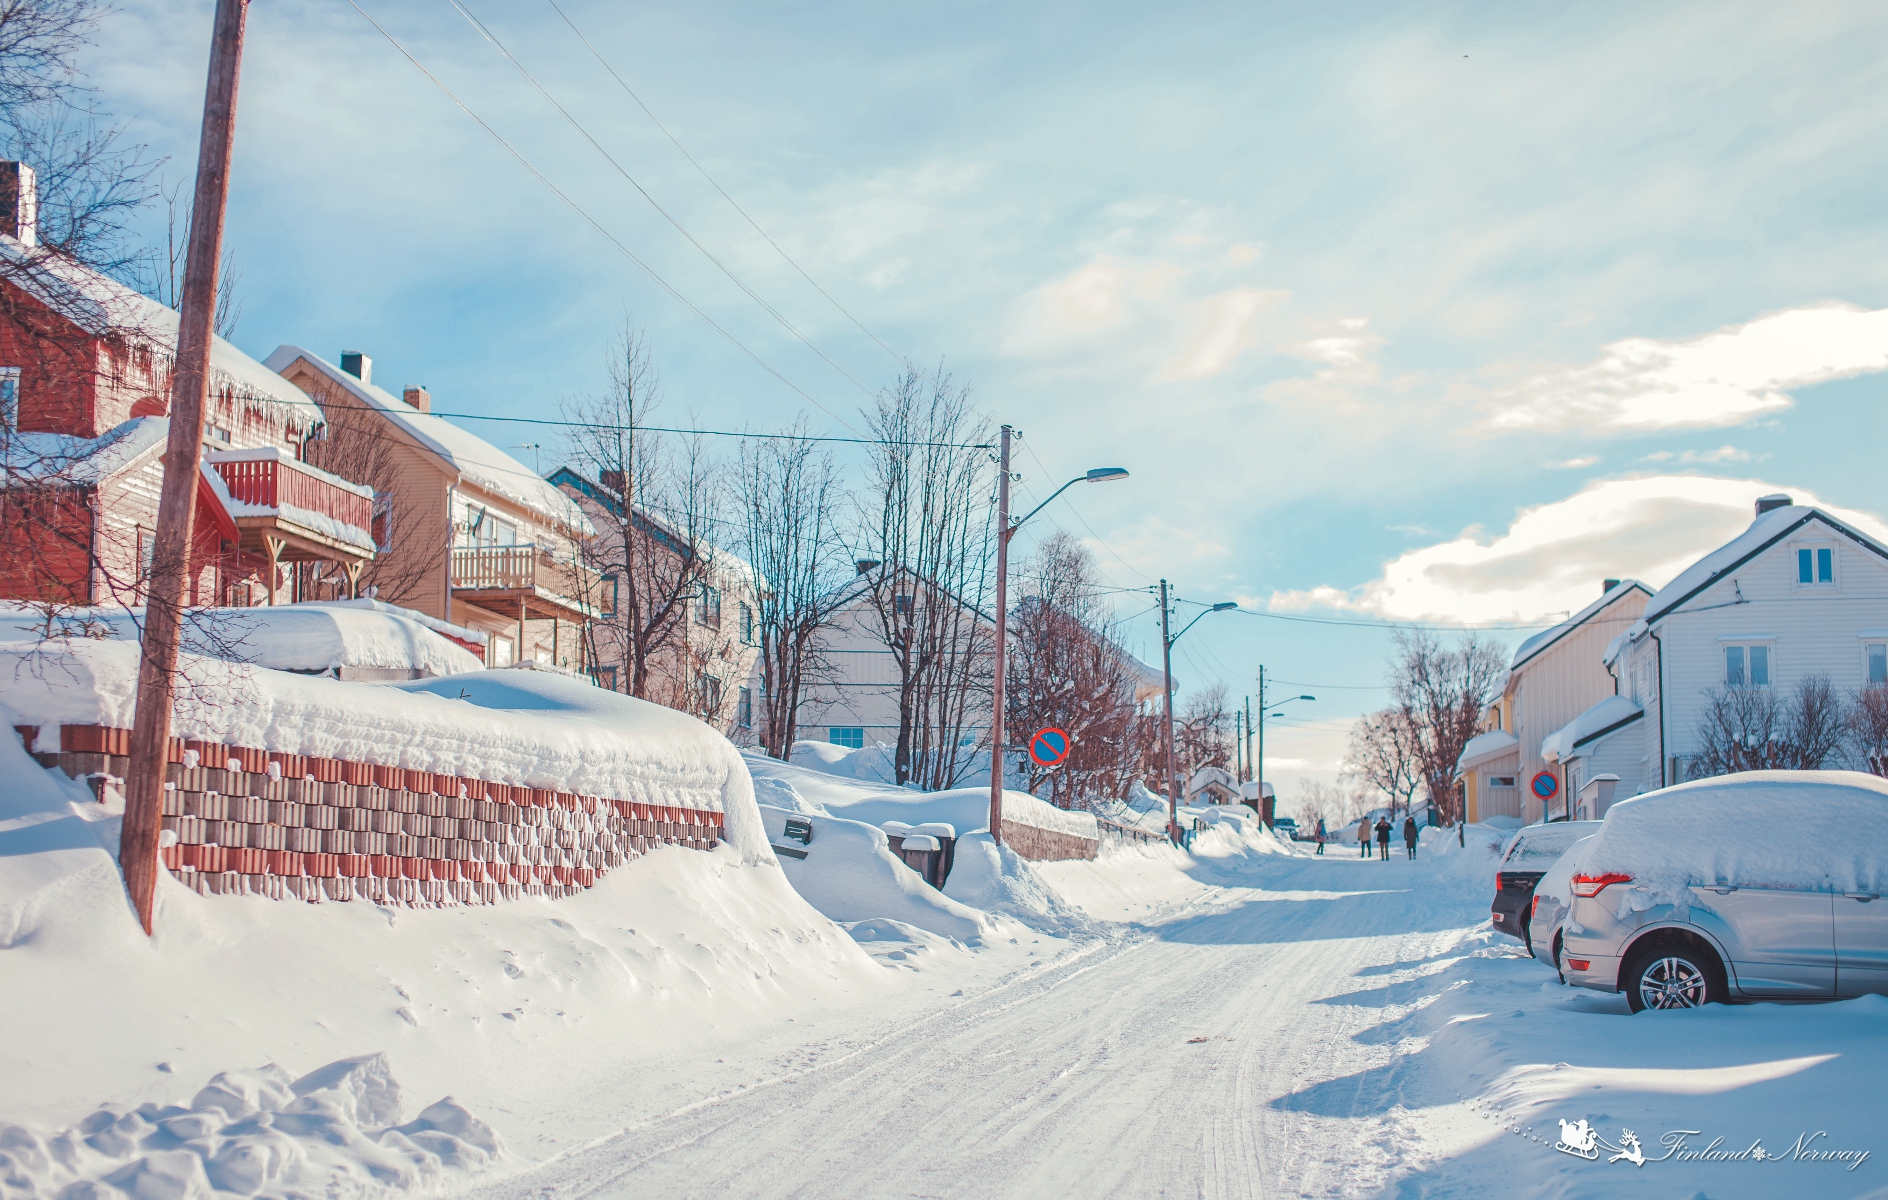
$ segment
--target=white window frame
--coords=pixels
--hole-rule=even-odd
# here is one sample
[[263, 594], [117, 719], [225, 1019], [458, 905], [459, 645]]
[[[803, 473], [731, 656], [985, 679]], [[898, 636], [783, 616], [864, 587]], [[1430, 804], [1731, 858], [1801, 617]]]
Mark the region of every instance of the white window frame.
[[[1720, 638], [1720, 681], [1726, 688], [1774, 687], [1777, 669], [1774, 637], [1742, 635]], [[1729, 653], [1732, 649], [1741, 651], [1740, 659], [1745, 682], [1739, 683], [1731, 679]], [[1753, 649], [1761, 649], [1764, 653], [1764, 680], [1758, 683], [1753, 680]]]
[[19, 430], [22, 368], [13, 366], [0, 367], [0, 427], [10, 432]]
[[[1879, 686], [1888, 684], [1888, 638], [1865, 638], [1860, 642], [1862, 649], [1862, 675], [1864, 686]], [[1879, 658], [1884, 668], [1882, 679], [1874, 678], [1873, 668], [1875, 661]]]
[[[1790, 567], [1797, 589], [1826, 590], [1839, 588], [1840, 579], [1840, 557], [1835, 544], [1824, 542], [1794, 544]], [[1811, 578], [1806, 582], [1802, 577], [1805, 564], [1805, 555]], [[1823, 578], [1825, 565], [1827, 569], [1828, 578]]]
[[[863, 727], [829, 727], [828, 734], [829, 743], [851, 749], [862, 749], [864, 744], [864, 735], [865, 731]], [[856, 736], [856, 742], [852, 739]]]

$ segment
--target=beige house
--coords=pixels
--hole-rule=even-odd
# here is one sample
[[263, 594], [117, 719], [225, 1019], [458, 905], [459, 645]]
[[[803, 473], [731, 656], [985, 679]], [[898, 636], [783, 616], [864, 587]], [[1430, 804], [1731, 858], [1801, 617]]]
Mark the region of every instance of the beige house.
[[299, 346], [283, 345], [264, 364], [309, 394], [326, 412], [333, 446], [317, 448], [309, 457], [352, 466], [347, 475], [372, 485], [377, 556], [370, 579], [378, 598], [488, 635], [487, 665], [505, 666], [523, 659], [585, 671], [583, 625], [599, 615], [600, 579], [579, 561], [579, 541], [596, 532], [575, 501], [504, 451], [430, 412], [431, 397], [422, 387], [407, 387], [399, 399], [373, 384], [371, 359], [356, 352], [343, 353], [339, 367]]
[[1560, 764], [1543, 758], [1543, 743], [1585, 710], [1617, 691], [1616, 681], [1603, 660], [1607, 646], [1640, 619], [1652, 592], [1637, 580], [1605, 580], [1602, 597], [1566, 621], [1521, 643], [1516, 652], [1501, 696], [1488, 710], [1484, 732], [1469, 742], [1458, 761], [1457, 773], [1470, 823], [1498, 816], [1533, 821], [1563, 817], [1568, 813], [1568, 783]]

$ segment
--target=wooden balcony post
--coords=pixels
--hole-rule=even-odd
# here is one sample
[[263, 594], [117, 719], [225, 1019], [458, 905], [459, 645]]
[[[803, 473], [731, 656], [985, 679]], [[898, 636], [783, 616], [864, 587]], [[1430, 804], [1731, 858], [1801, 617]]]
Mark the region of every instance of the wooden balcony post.
[[264, 543], [268, 558], [269, 570], [267, 585], [269, 606], [276, 606], [279, 574], [278, 563], [285, 544], [282, 538], [265, 534]]

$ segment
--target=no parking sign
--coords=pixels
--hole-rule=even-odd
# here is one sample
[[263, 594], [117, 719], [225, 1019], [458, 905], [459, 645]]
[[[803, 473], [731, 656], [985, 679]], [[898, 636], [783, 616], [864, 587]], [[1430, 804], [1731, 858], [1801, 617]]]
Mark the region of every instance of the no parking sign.
[[1557, 793], [1559, 789], [1559, 783], [1557, 778], [1553, 773], [1543, 770], [1534, 775], [1530, 782], [1530, 789], [1537, 798], [1544, 801], [1552, 799]]
[[1070, 736], [1062, 729], [1050, 727], [1038, 731], [1031, 739], [1029, 749], [1032, 759], [1041, 766], [1054, 766], [1066, 758], [1070, 748]]

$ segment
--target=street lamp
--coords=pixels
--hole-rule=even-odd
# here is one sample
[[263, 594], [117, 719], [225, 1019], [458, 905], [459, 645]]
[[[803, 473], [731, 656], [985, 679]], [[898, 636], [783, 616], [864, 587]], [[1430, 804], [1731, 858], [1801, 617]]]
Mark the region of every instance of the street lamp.
[[1163, 654], [1164, 730], [1167, 788], [1169, 803], [1169, 838], [1178, 842], [1177, 802], [1178, 788], [1176, 777], [1173, 720], [1171, 666], [1171, 650], [1173, 645], [1205, 615], [1235, 609], [1238, 603], [1230, 601], [1214, 604], [1200, 612], [1178, 634], [1168, 637], [1169, 606], [1167, 581], [1163, 578], [1160, 582]]
[[1000, 844], [1004, 771], [1006, 680], [1007, 550], [1010, 539], [1020, 527], [1074, 484], [1110, 482], [1129, 478], [1129, 470], [1121, 467], [1094, 468], [1068, 481], [1019, 520], [1012, 522], [1009, 515], [1010, 447], [1013, 431], [1011, 425], [1001, 427], [999, 490], [999, 524], [996, 571], [995, 658], [993, 677], [993, 698], [989, 829], [993, 840]]
[[1296, 701], [1315, 701], [1316, 697], [1308, 694], [1268, 702], [1265, 696], [1265, 667], [1261, 665], [1259, 672], [1258, 750], [1255, 765], [1255, 779], [1258, 783], [1259, 793], [1259, 810], [1263, 823], [1270, 829], [1275, 812], [1266, 812], [1263, 793], [1264, 721], [1269, 716], [1279, 716], [1283, 714], [1267, 710]]

